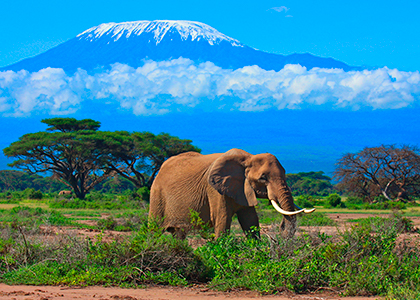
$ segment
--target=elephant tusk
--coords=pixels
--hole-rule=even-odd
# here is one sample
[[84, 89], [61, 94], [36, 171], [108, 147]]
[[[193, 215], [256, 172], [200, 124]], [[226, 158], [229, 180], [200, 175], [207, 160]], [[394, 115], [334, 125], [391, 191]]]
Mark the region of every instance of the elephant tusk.
[[[304, 213], [308, 214], [313, 212], [317, 209], [316, 208], [308, 209], [305, 208], [303, 209]], [[302, 210], [302, 208], [301, 208], [297, 205], [295, 203], [295, 205], [298, 210]]]
[[280, 213], [284, 215], [294, 215], [304, 212], [304, 209], [303, 209], [296, 211], [286, 211], [282, 209], [281, 208], [274, 200], [270, 200], [271, 202], [271, 203], [276, 210]]

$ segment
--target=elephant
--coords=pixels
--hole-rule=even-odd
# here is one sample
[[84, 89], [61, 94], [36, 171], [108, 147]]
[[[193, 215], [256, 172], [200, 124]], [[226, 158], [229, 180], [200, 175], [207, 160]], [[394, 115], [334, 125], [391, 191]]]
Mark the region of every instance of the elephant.
[[59, 195], [71, 195], [72, 193], [72, 191], [68, 190], [63, 190], [59, 192]]
[[268, 153], [253, 155], [243, 150], [237, 149], [232, 149], [224, 153], [204, 155], [196, 152], [186, 152], [170, 158], [164, 162], [151, 187], [149, 214], [149, 218], [161, 220], [163, 228], [170, 232], [175, 236], [181, 239], [185, 239], [188, 232], [192, 227], [191, 222], [191, 211], [196, 211], [204, 222], [214, 228], [216, 239], [231, 229], [232, 217], [236, 214], [239, 222], [244, 233], [258, 239], [260, 233], [253, 228], [259, 228], [259, 222], [255, 207], [257, 203], [257, 197], [268, 199], [276, 210], [284, 215], [280, 228], [281, 234], [286, 238], [292, 237], [296, 230], [296, 215], [302, 213], [312, 213], [315, 209], [301, 209], [294, 204], [292, 193], [286, 182], [285, 170], [275, 156]]

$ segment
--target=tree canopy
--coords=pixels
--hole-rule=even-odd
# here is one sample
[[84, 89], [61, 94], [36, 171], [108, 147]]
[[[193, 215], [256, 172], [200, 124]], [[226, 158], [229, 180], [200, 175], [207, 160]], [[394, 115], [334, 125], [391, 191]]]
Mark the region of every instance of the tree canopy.
[[342, 189], [358, 196], [363, 197], [371, 201], [377, 196], [381, 195], [390, 200], [404, 200], [408, 199], [412, 196], [417, 196], [420, 191], [420, 158], [419, 149], [413, 146], [405, 145], [398, 147], [394, 145], [382, 145], [377, 147], [366, 147], [362, 151], [355, 153], [348, 153], [338, 160], [334, 176], [339, 182], [338, 186]]
[[329, 194], [333, 191], [333, 186], [331, 183], [331, 178], [325, 175], [321, 170], [317, 172], [300, 172], [296, 174], [286, 174], [286, 178], [288, 185], [292, 191], [296, 195], [325, 196]]
[[188, 151], [201, 151], [191, 144], [192, 140], [183, 140], [165, 133], [155, 135], [149, 132], [99, 131], [100, 123], [90, 119], [78, 120], [71, 118], [54, 118], [41, 121], [49, 126], [46, 131], [27, 134], [3, 150], [6, 156], [17, 158], [14, 162], [9, 165], [26, 171], [30, 173], [52, 173], [55, 178], [72, 188], [78, 198], [83, 199], [88, 191], [109, 177], [118, 174], [124, 178], [130, 180], [137, 188], [145, 186], [150, 187], [162, 163], [171, 156]]
[[182, 139], [170, 135], [166, 133], [162, 133], [157, 135], [149, 132], [131, 132], [118, 132], [108, 133], [108, 140], [109, 145], [104, 146], [109, 149], [111, 159], [108, 160], [106, 168], [110, 171], [115, 172], [134, 183], [139, 188], [145, 186], [150, 188], [154, 179], [165, 160], [172, 156], [185, 152], [191, 151], [200, 152], [201, 150], [191, 144], [192, 140]]
[[82, 130], [90, 130], [94, 131], [98, 130], [100, 126], [100, 122], [89, 119], [77, 120], [73, 118], [51, 118], [49, 119], [45, 119], [41, 120], [41, 122], [48, 125], [47, 131], [73, 132], [76, 132]]

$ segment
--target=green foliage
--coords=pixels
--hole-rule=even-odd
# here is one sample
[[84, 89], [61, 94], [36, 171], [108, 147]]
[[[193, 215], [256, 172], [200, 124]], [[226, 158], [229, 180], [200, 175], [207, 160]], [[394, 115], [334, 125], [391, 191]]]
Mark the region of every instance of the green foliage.
[[[355, 225], [336, 236], [329, 236], [325, 234], [300, 234], [291, 239], [284, 239], [272, 233], [262, 236], [261, 240], [250, 239], [235, 235], [226, 235], [217, 240], [213, 240], [194, 250], [188, 245], [188, 241], [175, 239], [169, 234], [165, 234], [160, 226], [161, 222], [146, 222], [146, 214], [141, 213], [136, 216], [141, 218], [140, 224], [131, 236], [119, 236], [107, 242], [100, 233], [94, 241], [66, 234], [55, 234], [45, 238], [37, 233], [34, 220], [41, 219], [51, 224], [66, 224], [66, 217], [40, 209], [18, 207], [8, 211], [0, 211], [1, 221], [15, 225], [0, 227], [0, 281], [10, 284], [101, 285], [137, 286], [146, 283], [177, 285], [185, 285], [198, 282], [208, 282], [210, 287], [223, 290], [236, 289], [248, 289], [268, 293], [288, 290], [300, 293], [327, 287], [342, 292], [346, 295], [381, 295], [391, 299], [416, 299], [420, 289], [420, 249], [414, 244], [397, 239], [401, 233], [413, 231], [412, 223], [397, 212], [387, 218], [370, 218], [358, 221]], [[104, 220], [104, 226], [117, 228], [123, 219], [131, 219], [135, 214], [127, 213]], [[311, 215], [317, 222], [326, 218], [324, 214], [315, 213], [301, 217], [300, 224]], [[199, 227], [206, 227], [196, 212], [191, 219]], [[16, 218], [13, 222], [9, 217]]]
[[55, 180], [50, 177], [43, 177], [39, 175], [35, 174], [29, 174], [25, 172], [13, 170], [0, 170], [0, 191], [6, 192], [7, 191], [22, 191], [28, 188], [36, 190], [43, 192], [59, 191], [65, 189], [65, 185]]
[[150, 189], [147, 187], [142, 187], [137, 190], [137, 194], [140, 199], [147, 202], [150, 202]]
[[78, 120], [73, 118], [51, 118], [49, 119], [45, 119], [41, 120], [41, 122], [48, 125], [47, 131], [73, 132], [85, 130], [94, 131], [98, 130], [100, 126], [100, 122], [89, 119]]
[[386, 202], [370, 203], [366, 203], [362, 204], [362, 208], [365, 209], [377, 209], [381, 210], [392, 209], [404, 209], [408, 206], [404, 203], [402, 202], [388, 201], [384, 201]]
[[419, 205], [414, 202], [410, 203], [406, 203], [394, 201], [387, 200], [386, 198], [382, 197], [376, 197], [376, 202], [371, 203], [365, 202], [364, 203], [362, 198], [352, 196], [347, 198], [347, 199], [344, 203], [347, 208], [352, 209], [358, 210], [359, 209], [374, 209], [381, 210], [398, 209], [400, 210], [405, 209], [410, 206], [417, 206]]
[[170, 235], [163, 234], [162, 229], [154, 222], [142, 226], [137, 233], [130, 237], [122, 237], [116, 241], [106, 242], [99, 235], [95, 242], [90, 240], [83, 241], [78, 238], [66, 235], [60, 236], [48, 243], [44, 243], [30, 236], [12, 228], [0, 231], [0, 281], [8, 283], [42, 284], [91, 285], [134, 285], [153, 282], [162, 284], [185, 285], [189, 282], [207, 281], [211, 275], [211, 271], [192, 250], [187, 241], [176, 240]]
[[416, 300], [420, 299], [420, 289], [418, 288], [413, 288], [409, 286], [405, 286], [395, 285], [388, 290], [388, 295], [383, 299], [386, 300]]
[[327, 203], [332, 207], [340, 207], [344, 206], [345, 208], [345, 205], [341, 202], [341, 198], [338, 194], [334, 193], [335, 194], [330, 194], [326, 199]]
[[[413, 221], [405, 217], [398, 211], [394, 211], [391, 216], [391, 217], [395, 224], [392, 224], [398, 232], [406, 233], [418, 231], [413, 225]], [[374, 232], [380, 232], [381, 228], [387, 224], [391, 224], [388, 218], [386, 218], [375, 216], [377, 217], [373, 217], [357, 219], [349, 220], [350, 222], [354, 222], [359, 224], [359, 225], [371, 227]]]
[[286, 174], [286, 178], [288, 185], [291, 189], [294, 195], [302, 195], [321, 196], [325, 196], [333, 191], [333, 187], [331, 183], [331, 177], [325, 176], [323, 172], [319, 171], [320, 172], [302, 172], [295, 174]]
[[349, 197], [348, 196], [345, 202], [345, 206], [350, 209], [354, 209], [357, 210], [362, 208], [363, 203], [363, 199], [358, 197], [352, 196]]
[[300, 195], [296, 197], [295, 196], [294, 200], [296, 204], [300, 207], [310, 208], [315, 206], [318, 205], [322, 205], [324, 204], [324, 200], [323, 199], [315, 198], [314, 196], [308, 195]]
[[[164, 133], [156, 135], [150, 132], [104, 131], [99, 131], [100, 123], [91, 119], [77, 120], [73, 118], [54, 118], [41, 120], [50, 127], [44, 132], [25, 134], [2, 151], [8, 157], [15, 158], [14, 162], [8, 165], [33, 173], [53, 173], [53, 177], [71, 187], [76, 196], [80, 199], [84, 199], [87, 193], [93, 189], [116, 193], [129, 189], [138, 189], [144, 187], [150, 187], [158, 171], [165, 160], [172, 156], [188, 151], [202, 151], [191, 144], [191, 140], [183, 139]], [[10, 185], [11, 180], [7, 181], [2, 180], [0, 172], [0, 189], [3, 181]], [[140, 195], [145, 198], [145, 191]], [[112, 176], [112, 180], [106, 180]]]
[[324, 213], [318, 212], [314, 212], [310, 214], [302, 214], [298, 215], [298, 222], [299, 226], [335, 226], [336, 224], [337, 223], [330, 218]]
[[316, 201], [312, 196], [308, 195], [300, 195], [296, 197], [295, 196], [294, 200], [297, 205], [301, 207], [311, 207], [315, 206], [315, 201]]
[[194, 230], [198, 232], [201, 236], [203, 238], [207, 240], [214, 238], [214, 233], [212, 233], [212, 228], [209, 223], [205, 223], [199, 215], [199, 212], [190, 209], [190, 217], [191, 221], [190, 222]]
[[150, 188], [155, 177], [158, 171], [166, 159], [178, 154], [189, 151], [201, 152], [201, 150], [191, 144], [192, 140], [183, 139], [164, 133], [156, 135], [149, 132], [135, 132], [131, 133], [124, 131], [118, 131], [116, 132], [107, 132], [104, 141], [104, 145], [110, 155], [107, 164], [107, 169], [116, 172], [121, 176], [131, 181], [138, 188], [145, 186]]
[[26, 226], [53, 225], [60, 226], [69, 225], [74, 225], [73, 221], [66, 217], [61, 213], [55, 210], [49, 211], [45, 210], [41, 208], [34, 208], [28, 207], [16, 206], [9, 210], [0, 210], [0, 222], [6, 222], [12, 224], [15, 226]]
[[256, 290], [266, 293], [271, 293], [287, 289], [297, 292], [313, 291], [326, 286], [342, 291], [347, 295], [385, 295], [390, 291], [394, 292], [399, 283], [403, 282], [407, 285], [418, 288], [420, 284], [420, 252], [417, 247], [406, 245], [397, 245], [396, 238], [403, 230], [401, 216], [396, 215], [391, 218], [376, 224], [360, 224], [340, 234], [340, 240], [323, 234], [313, 235], [300, 235], [291, 240], [276, 239], [248, 240], [233, 236], [226, 236], [219, 240], [208, 243], [196, 250], [213, 269], [215, 273], [210, 286], [223, 290], [241, 288]]
[[100, 219], [97, 223], [98, 227], [101, 229], [110, 230], [114, 230], [117, 225], [117, 221], [111, 216], [109, 216], [105, 219]]
[[34, 199], [41, 200], [43, 197], [43, 193], [41, 191], [37, 191], [31, 188], [28, 188], [24, 190], [24, 193], [28, 199]]
[[49, 132], [41, 132], [26, 134], [3, 150], [4, 154], [8, 157], [12, 157], [16, 159], [10, 166], [19, 168], [27, 171], [31, 173], [39, 173], [52, 172], [55, 177], [71, 186], [77, 197], [83, 199], [88, 191], [92, 189], [96, 184], [102, 181], [110, 175], [104, 168], [109, 154], [103, 147], [104, 138], [102, 134], [96, 131], [90, 130], [79, 130], [81, 131]]
[[129, 191], [135, 190], [136, 188], [135, 184], [131, 181], [119, 175], [108, 178], [102, 182], [97, 184], [94, 189], [99, 192], [103, 193], [120, 194]]
[[133, 209], [138, 209], [142, 208], [146, 205], [146, 201], [142, 200], [137, 192], [129, 190], [126, 190], [122, 195], [108, 194], [102, 193], [95, 191], [90, 192], [83, 200], [78, 198], [69, 197], [65, 197], [61, 196], [56, 198], [49, 201], [49, 207], [58, 209], [62, 208], [81, 209], [105, 209], [110, 210]]

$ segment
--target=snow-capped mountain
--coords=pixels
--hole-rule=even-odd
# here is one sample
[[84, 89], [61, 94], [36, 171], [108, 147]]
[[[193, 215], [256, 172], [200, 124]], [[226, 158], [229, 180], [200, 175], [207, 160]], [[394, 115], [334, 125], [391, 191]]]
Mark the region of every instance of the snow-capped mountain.
[[88, 40], [92, 42], [104, 36], [109, 39], [113, 39], [114, 43], [121, 38], [128, 38], [132, 35], [148, 35], [149, 37], [153, 36], [153, 38], [148, 41], [158, 44], [163, 40], [166, 35], [179, 34], [182, 41], [198, 41], [202, 40], [206, 41], [211, 45], [218, 45], [223, 41], [227, 41], [233, 46], [244, 47], [240, 42], [221, 33], [209, 26], [200, 22], [184, 21], [172, 21], [168, 20], [164, 21], [145, 21], [114, 23], [105, 23], [95, 27], [93, 27], [78, 35], [77, 38]]
[[47, 67], [62, 68], [67, 72], [73, 72], [79, 68], [91, 71], [96, 68], [107, 67], [114, 63], [121, 63], [136, 67], [141, 66], [145, 59], [160, 61], [182, 57], [198, 62], [210, 61], [223, 68], [239, 68], [249, 65], [257, 65], [266, 70], [280, 70], [287, 64], [299, 64], [309, 69], [314, 67], [333, 68], [340, 68], [347, 71], [355, 68], [333, 59], [317, 57], [310, 54], [293, 54], [287, 56], [269, 53], [253, 49], [203, 23], [188, 21], [168, 21], [145, 21], [114, 23], [106, 23], [89, 29], [81, 33], [74, 38], [41, 54], [0, 69], [1, 70], [20, 70], [37, 71]]

